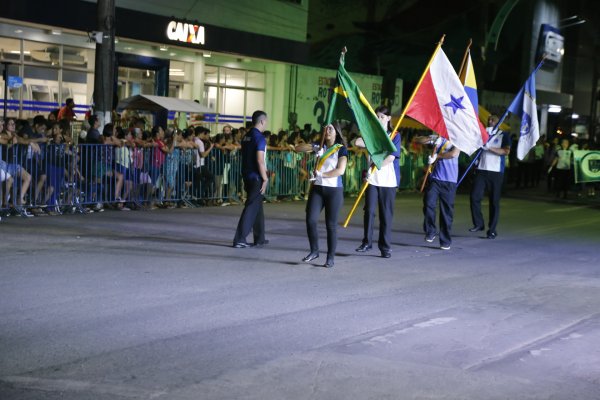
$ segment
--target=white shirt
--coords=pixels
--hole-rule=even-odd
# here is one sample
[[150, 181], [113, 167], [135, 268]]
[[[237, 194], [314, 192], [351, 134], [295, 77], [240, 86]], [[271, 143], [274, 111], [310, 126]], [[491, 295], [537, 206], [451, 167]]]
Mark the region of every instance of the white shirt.
[[558, 160], [556, 166], [557, 169], [562, 170], [570, 170], [571, 165], [572, 151], [570, 150], [564, 150], [561, 148], [557, 153]]
[[[343, 146], [333, 154], [327, 158], [324, 162], [322, 168], [319, 170], [324, 173], [334, 170], [337, 168], [339, 157], [343, 156], [347, 157], [347, 149]], [[313, 184], [326, 187], [343, 187], [342, 178], [341, 176], [328, 178], [320, 176], [317, 176]], [[324, 145], [324, 150], [326, 153], [327, 149]]]
[[195, 168], [200, 168], [198, 167], [204, 166], [205, 160], [203, 159], [205, 158], [200, 156], [200, 153], [202, 153], [205, 151], [205, 147], [203, 141], [195, 136], [194, 141], [194, 143], [198, 146], [197, 150], [195, 154]]
[[380, 169], [375, 168], [374, 172], [370, 174], [369, 178], [367, 180], [370, 185], [381, 187], [397, 187], [397, 182], [395, 170], [393, 161]]
[[[479, 160], [478, 169], [481, 170], [485, 170], [495, 172], [504, 172], [505, 160], [505, 155], [499, 155], [490, 151], [483, 150]], [[500, 131], [496, 135], [489, 140], [486, 146], [489, 148], [502, 148], [503, 138], [504, 140], [504, 136], [509, 134], [505, 132]], [[491, 137], [492, 127], [486, 128]]]

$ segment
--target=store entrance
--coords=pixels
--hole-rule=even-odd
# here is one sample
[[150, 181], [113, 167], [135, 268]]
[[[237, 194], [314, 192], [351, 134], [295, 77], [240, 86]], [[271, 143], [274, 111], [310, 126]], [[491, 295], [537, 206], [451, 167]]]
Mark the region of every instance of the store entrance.
[[[116, 59], [117, 65], [116, 92], [119, 99], [123, 99], [140, 94], [165, 96], [169, 96], [169, 72], [170, 60], [116, 52]], [[167, 112], [156, 114], [156, 121], [161, 124], [166, 124], [167, 118]]]

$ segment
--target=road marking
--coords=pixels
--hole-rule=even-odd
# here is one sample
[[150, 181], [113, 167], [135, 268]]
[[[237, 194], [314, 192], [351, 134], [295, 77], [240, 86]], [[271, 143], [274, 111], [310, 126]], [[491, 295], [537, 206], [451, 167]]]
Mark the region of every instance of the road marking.
[[45, 391], [50, 392], [81, 392], [105, 394], [131, 398], [142, 398], [153, 399], [168, 393], [165, 391], [153, 391], [131, 386], [96, 383], [67, 379], [50, 379], [22, 376], [5, 376], [0, 378], [0, 381], [7, 383], [19, 388]]
[[532, 350], [529, 353], [533, 356], [538, 356], [542, 355], [543, 352], [547, 351], [551, 351], [551, 349], [549, 348], [540, 348], [542, 349]]
[[[514, 357], [516, 360], [518, 355], [525, 354], [540, 355], [533, 352], [549, 350], [548, 348], [544, 347], [537, 349], [538, 346], [550, 343], [559, 339], [576, 337], [572, 335], [580, 335], [573, 331], [579, 329], [595, 322], [600, 317], [600, 313], [596, 313], [581, 318], [558, 328], [539, 337], [533, 339], [525, 343], [518, 344], [518, 345], [505, 351], [472, 364], [464, 367], [464, 370], [474, 371], [483, 369], [495, 364]], [[523, 357], [518, 357], [519, 360], [524, 361]], [[528, 350], [533, 348], [536, 350]], [[568, 332], [569, 334], [565, 336]]]
[[402, 334], [418, 329], [420, 329], [442, 325], [449, 323], [458, 319], [454, 317], [443, 317], [441, 318], [436, 318], [425, 321], [424, 322], [416, 323], [408, 327], [392, 331], [392, 332], [382, 335], [375, 336], [363, 342], [364, 344], [373, 345], [383, 343], [391, 343], [391, 339]]
[[561, 340], [568, 340], [577, 339], [583, 337], [583, 335], [577, 333], [573, 333], [568, 336], [561, 338]]

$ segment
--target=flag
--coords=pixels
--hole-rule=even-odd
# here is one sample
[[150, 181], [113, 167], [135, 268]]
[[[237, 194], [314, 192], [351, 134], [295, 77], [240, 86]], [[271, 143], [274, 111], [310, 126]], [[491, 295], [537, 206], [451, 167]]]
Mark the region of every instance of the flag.
[[326, 119], [326, 124], [332, 123], [335, 120], [342, 119], [346, 120], [353, 117], [357, 124], [360, 131], [366, 147], [374, 164], [379, 168], [386, 157], [396, 151], [395, 146], [379, 121], [373, 109], [356, 84], [349, 75], [345, 69], [344, 64], [344, 54], [340, 59], [340, 63], [337, 75], [338, 85], [333, 91]]
[[532, 73], [506, 111], [505, 115], [509, 112], [521, 118], [520, 134], [517, 147], [517, 159], [523, 160], [531, 148], [534, 147], [539, 138], [539, 126], [537, 114], [535, 79], [535, 74], [542, 64], [541, 62]]
[[488, 138], [487, 132], [479, 120], [474, 107], [460, 80], [442, 49], [439, 49], [415, 94], [413, 99], [405, 114], [418, 121], [440, 135], [448, 139], [458, 148], [469, 155], [486, 143]]
[[465, 66], [461, 72], [460, 76], [460, 80], [464, 87], [466, 93], [469, 98], [477, 116], [479, 116], [477, 86], [472, 62], [469, 50], [467, 60]]

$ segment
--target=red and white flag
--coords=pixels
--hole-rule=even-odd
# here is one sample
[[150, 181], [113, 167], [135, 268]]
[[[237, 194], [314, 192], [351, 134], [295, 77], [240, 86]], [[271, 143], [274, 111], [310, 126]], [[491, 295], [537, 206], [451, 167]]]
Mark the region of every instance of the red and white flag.
[[476, 111], [454, 69], [442, 49], [439, 49], [413, 99], [405, 114], [418, 121], [440, 135], [448, 139], [458, 148], [469, 155], [484, 145], [488, 139], [488, 135], [477, 115]]

